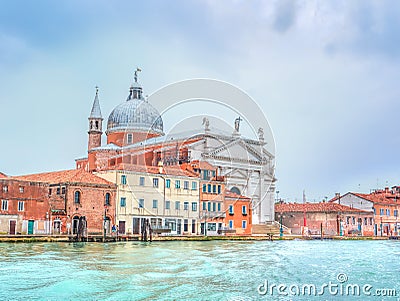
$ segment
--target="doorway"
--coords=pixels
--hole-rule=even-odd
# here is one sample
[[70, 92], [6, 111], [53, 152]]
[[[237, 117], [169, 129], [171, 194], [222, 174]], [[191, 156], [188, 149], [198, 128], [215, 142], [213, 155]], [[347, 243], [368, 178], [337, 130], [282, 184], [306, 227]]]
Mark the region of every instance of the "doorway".
[[29, 220], [28, 223], [28, 235], [33, 234], [34, 232], [34, 220]]
[[119, 221], [118, 229], [118, 233], [121, 234], [125, 234], [125, 221]]
[[79, 221], [79, 217], [77, 216], [75, 216], [72, 221], [72, 234], [77, 234], [78, 232]]
[[15, 235], [16, 233], [16, 221], [14, 220], [10, 220], [10, 235]]

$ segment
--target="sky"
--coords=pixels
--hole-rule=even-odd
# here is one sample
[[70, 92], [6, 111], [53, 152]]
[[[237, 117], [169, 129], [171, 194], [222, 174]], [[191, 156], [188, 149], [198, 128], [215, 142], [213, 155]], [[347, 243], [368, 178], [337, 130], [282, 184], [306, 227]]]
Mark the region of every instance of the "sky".
[[[309, 202], [333, 197], [335, 192], [359, 191], [368, 192], [372, 189], [400, 184], [399, 140], [400, 16], [400, 1], [286, 1], [210, 1], [73, 1], [12, 1], [0, 0], [0, 101], [1, 123], [0, 171], [13, 175], [74, 168], [74, 159], [86, 155], [88, 119], [97, 84], [100, 88], [100, 103], [105, 120], [114, 107], [126, 99], [135, 67], [141, 67], [140, 81], [147, 95], [175, 81], [196, 78], [211, 78], [228, 82], [248, 93], [261, 107], [273, 132], [276, 150], [276, 182], [279, 197], [287, 201], [301, 201], [304, 189]], [[168, 120], [164, 120], [164, 126], [168, 129]]]

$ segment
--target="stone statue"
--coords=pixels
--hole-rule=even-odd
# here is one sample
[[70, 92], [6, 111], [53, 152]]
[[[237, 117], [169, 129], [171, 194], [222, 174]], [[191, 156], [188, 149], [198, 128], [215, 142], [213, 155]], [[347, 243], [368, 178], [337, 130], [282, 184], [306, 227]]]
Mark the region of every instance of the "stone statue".
[[234, 125], [236, 133], [237, 132], [239, 132], [240, 122], [242, 119], [240, 117], [239, 115], [239, 117], [235, 119]]
[[202, 125], [204, 125], [205, 129], [205, 131], [208, 131], [209, 129], [209, 120], [206, 116], [205, 118], [204, 116]]
[[137, 67], [137, 68], [134, 72], [134, 78], [135, 82], [138, 82], [138, 72], [141, 72], [141, 69]]
[[264, 140], [264, 132], [263, 128], [260, 127], [258, 130], [258, 134], [259, 140]]

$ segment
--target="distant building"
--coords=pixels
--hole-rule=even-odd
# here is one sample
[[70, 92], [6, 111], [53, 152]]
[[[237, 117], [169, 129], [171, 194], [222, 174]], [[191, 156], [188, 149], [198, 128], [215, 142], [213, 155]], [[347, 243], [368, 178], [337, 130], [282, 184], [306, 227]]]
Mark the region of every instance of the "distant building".
[[374, 229], [373, 231], [375, 236], [383, 236], [398, 235], [400, 230], [399, 212], [400, 202], [400, 186], [394, 186], [390, 189], [387, 187], [381, 190], [376, 190], [368, 194], [349, 192], [341, 196], [338, 193], [330, 202], [341, 204], [355, 208], [368, 211], [374, 213]]
[[374, 217], [372, 212], [358, 209], [334, 203], [320, 202], [322, 203], [289, 203], [275, 204], [275, 217], [277, 222], [281, 221], [284, 226], [289, 228], [294, 235], [322, 235], [338, 235], [347, 236], [356, 235], [373, 236]]

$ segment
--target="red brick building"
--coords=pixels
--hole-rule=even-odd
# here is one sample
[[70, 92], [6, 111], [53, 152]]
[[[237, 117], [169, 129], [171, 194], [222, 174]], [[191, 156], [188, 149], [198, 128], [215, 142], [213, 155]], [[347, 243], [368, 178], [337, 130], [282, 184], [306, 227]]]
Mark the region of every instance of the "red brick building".
[[28, 175], [13, 177], [13, 179], [41, 183], [47, 187], [48, 208], [46, 217], [49, 221], [51, 226], [50, 231], [53, 234], [77, 234], [80, 225], [84, 224], [84, 229], [87, 234], [94, 233], [99, 234], [103, 233], [105, 227], [107, 232], [111, 230], [111, 225], [115, 223], [115, 205], [116, 185], [101, 178], [93, 174], [80, 169], [81, 170], [69, 170]]
[[7, 177], [3, 174], [0, 174], [0, 233], [12, 235], [17, 234], [44, 234], [49, 233], [49, 223], [48, 217], [49, 211], [48, 184], [43, 183], [19, 180]]
[[373, 213], [368, 211], [353, 208], [339, 204], [322, 202], [320, 203], [289, 203], [275, 204], [275, 219], [290, 229], [292, 234], [299, 235], [330, 235], [338, 235], [347, 236], [356, 235], [373, 236], [374, 220]]

